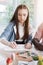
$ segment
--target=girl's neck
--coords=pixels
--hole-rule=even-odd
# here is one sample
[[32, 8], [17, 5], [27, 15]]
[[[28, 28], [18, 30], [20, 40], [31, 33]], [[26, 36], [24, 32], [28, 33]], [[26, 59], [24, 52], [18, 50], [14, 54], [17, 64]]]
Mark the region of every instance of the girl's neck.
[[24, 26], [24, 23], [20, 22], [18, 23], [23, 26]]

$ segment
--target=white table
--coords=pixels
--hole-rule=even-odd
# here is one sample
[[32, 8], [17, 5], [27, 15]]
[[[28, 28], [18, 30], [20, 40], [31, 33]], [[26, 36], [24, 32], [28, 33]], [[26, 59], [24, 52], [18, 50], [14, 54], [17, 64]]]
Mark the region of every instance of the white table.
[[[6, 58], [10, 56], [11, 53], [13, 53], [14, 50], [11, 50], [11, 48], [8, 47], [8, 46], [6, 46], [0, 43], [0, 58], [1, 60], [0, 60], [0, 65], [6, 65]], [[32, 62], [23, 62], [23, 61], [19, 61], [19, 64], [18, 65], [21, 65], [21, 63], [25, 63], [29, 65], [37, 65], [37, 61], [32, 61]], [[32, 46], [32, 49], [29, 49], [29, 51], [31, 51], [31, 52], [36, 52], [38, 54], [38, 53], [43, 55], [43, 52], [39, 51], [34, 48], [34, 46]], [[20, 45], [15, 49], [15, 51], [17, 51], [17, 49], [21, 49], [22, 52], [22, 49], [26, 50], [24, 49], [24, 45], [23, 46], [21, 45], [21, 47], [20, 47]], [[21, 48], [23, 48], [21, 49]], [[19, 51], [19, 50], [18, 50]], [[23, 64], [22, 65], [23, 65]]]
[[[7, 58], [4, 54], [0, 54], [0, 60], [1, 58], [0, 63], [0, 65], [6, 65], [6, 58]], [[31, 65], [37, 65], [37, 61], [28, 62], [20, 61], [19, 60], [18, 65], [22, 65], [26, 64]]]
[[38, 61], [27, 62], [19, 61], [18, 65], [22, 65], [26, 64], [27, 65], [37, 65], [37, 63]]

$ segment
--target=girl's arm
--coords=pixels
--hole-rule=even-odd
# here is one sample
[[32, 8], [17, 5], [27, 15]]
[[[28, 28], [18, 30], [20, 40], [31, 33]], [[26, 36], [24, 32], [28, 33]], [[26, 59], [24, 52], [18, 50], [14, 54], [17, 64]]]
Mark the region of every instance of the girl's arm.
[[15, 48], [17, 46], [16, 42], [12, 41], [14, 42], [10, 42], [4, 39], [0, 39], [0, 42], [3, 44], [12, 48]]
[[5, 45], [10, 46], [10, 44], [7, 40], [3, 39], [0, 38], [0, 42]]
[[9, 24], [1, 35], [0, 38], [1, 38], [5, 39], [9, 41], [11, 37], [11, 36], [13, 33], [13, 23], [9, 23]]
[[9, 23], [9, 24], [1, 35], [0, 38], [0, 42], [4, 44], [13, 48], [14, 46], [15, 48], [16, 43], [14, 42], [9, 42], [9, 40], [10, 40], [12, 35], [14, 31], [13, 28], [14, 24], [13, 23]]

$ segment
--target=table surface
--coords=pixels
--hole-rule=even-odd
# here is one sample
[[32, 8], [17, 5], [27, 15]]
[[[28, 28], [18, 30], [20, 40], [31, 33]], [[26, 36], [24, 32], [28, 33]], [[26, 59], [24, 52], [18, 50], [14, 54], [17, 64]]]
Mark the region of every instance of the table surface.
[[[1, 61], [0, 59], [0, 65], [6, 65], [6, 61], [7, 57], [8, 57], [12, 54], [11, 53], [15, 52], [14, 51], [19, 51], [20, 50], [23, 51], [23, 49], [26, 50], [28, 50], [26, 49], [24, 49], [24, 45], [18, 45], [18, 47], [17, 48], [12, 50], [12, 49], [7, 46], [4, 45], [0, 43], [0, 57]], [[18, 65], [26, 64], [29, 65], [37, 65], [37, 61], [28, 62], [20, 61], [19, 60]], [[33, 45], [31, 49], [28, 49], [30, 52], [34, 52], [40, 55], [40, 54], [43, 55], [43, 51], [36, 50], [34, 47]], [[17, 50], [17, 49], [18, 49], [19, 50]], [[21, 49], [22, 49], [22, 50], [21, 50]], [[13, 52], [12, 52], [12, 51], [13, 51]]]

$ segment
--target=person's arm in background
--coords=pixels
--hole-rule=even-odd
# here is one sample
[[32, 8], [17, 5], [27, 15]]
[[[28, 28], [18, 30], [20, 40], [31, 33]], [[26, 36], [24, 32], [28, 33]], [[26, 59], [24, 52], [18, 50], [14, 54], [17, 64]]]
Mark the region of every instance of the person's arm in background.
[[35, 38], [36, 38], [40, 41], [43, 36], [43, 22], [38, 28], [38, 29], [34, 37]]
[[[42, 50], [43, 50], [42, 41], [41, 40], [43, 37], [43, 22], [38, 28], [38, 29], [33, 39], [32, 40], [33, 45], [34, 44], [37, 49]], [[40, 43], [40, 41], [41, 41], [41, 42]]]
[[0, 38], [0, 42], [4, 44], [13, 48], [15, 47], [15, 43], [13, 42], [9, 42], [10, 39], [12, 34], [13, 34], [13, 28], [14, 24], [13, 23], [9, 23], [9, 24], [1, 35]]

